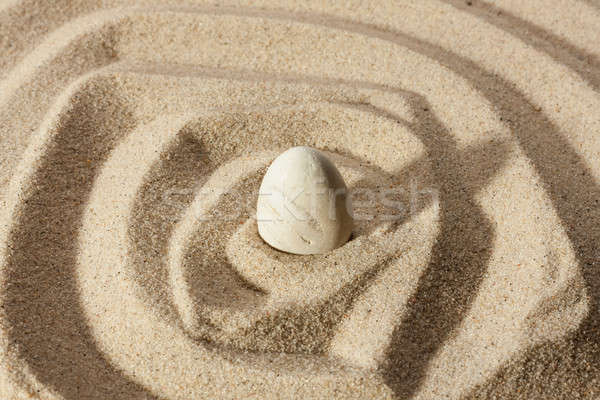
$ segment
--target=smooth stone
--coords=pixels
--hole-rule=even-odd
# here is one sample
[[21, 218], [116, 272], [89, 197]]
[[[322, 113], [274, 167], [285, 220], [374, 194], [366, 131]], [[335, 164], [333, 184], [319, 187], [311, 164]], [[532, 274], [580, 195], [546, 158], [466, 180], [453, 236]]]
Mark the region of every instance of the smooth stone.
[[268, 168], [261, 184], [257, 204], [257, 218], [258, 232], [265, 242], [279, 250], [295, 254], [319, 254], [326, 253], [346, 243], [351, 234], [353, 226], [351, 203], [344, 180], [337, 168], [321, 151], [305, 146], [291, 148], [279, 155]]

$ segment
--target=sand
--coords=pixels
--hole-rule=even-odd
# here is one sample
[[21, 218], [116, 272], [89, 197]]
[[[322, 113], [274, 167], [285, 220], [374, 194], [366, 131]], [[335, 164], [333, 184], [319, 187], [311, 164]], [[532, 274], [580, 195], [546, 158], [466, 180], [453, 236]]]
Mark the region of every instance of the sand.
[[[594, 399], [600, 397], [600, 8], [597, 0], [354, 1], [282, 0], [237, 1], [3, 0], [0, 9], [0, 399], [180, 399], [201, 398]], [[301, 144], [327, 151], [355, 195], [356, 225], [350, 242], [326, 255], [297, 256], [276, 251], [259, 238], [254, 216], [258, 187], [268, 164], [285, 149]]]

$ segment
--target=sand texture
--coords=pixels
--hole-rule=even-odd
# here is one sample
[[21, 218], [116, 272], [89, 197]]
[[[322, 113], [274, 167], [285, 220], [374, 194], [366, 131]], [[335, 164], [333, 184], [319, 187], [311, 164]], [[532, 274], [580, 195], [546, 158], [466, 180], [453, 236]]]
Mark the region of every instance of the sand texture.
[[[0, 399], [334, 399], [600, 399], [600, 3], [596, 0], [416, 0], [265, 0], [249, 1], [0, 0]], [[351, 191], [389, 200], [384, 202], [353, 201], [358, 218], [351, 240], [328, 254], [299, 256], [275, 251], [259, 238], [255, 216], [256, 193], [268, 164], [282, 151], [299, 144], [321, 149], [334, 161]]]

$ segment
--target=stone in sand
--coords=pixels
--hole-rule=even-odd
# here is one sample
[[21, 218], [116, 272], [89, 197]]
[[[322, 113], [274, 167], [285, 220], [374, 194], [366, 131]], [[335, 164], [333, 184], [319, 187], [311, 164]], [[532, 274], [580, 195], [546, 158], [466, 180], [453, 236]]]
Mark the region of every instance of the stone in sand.
[[344, 244], [351, 235], [353, 225], [350, 200], [345, 182], [335, 165], [321, 152], [309, 147], [292, 147], [277, 157], [269, 167], [263, 179], [259, 192], [257, 211], [258, 232], [267, 243], [276, 249], [295, 254], [320, 254], [328, 252]]

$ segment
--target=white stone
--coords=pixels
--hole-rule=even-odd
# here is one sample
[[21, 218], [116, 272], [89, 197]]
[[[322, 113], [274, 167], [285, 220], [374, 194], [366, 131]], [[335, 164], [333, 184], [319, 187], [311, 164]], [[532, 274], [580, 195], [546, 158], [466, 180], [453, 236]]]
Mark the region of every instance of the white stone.
[[257, 205], [257, 217], [258, 231], [263, 240], [276, 249], [295, 254], [320, 254], [328, 252], [344, 244], [350, 237], [353, 225], [350, 200], [344, 180], [336, 167], [321, 151], [308, 147], [303, 146], [290, 148], [275, 159], [266, 172], [260, 187]]

